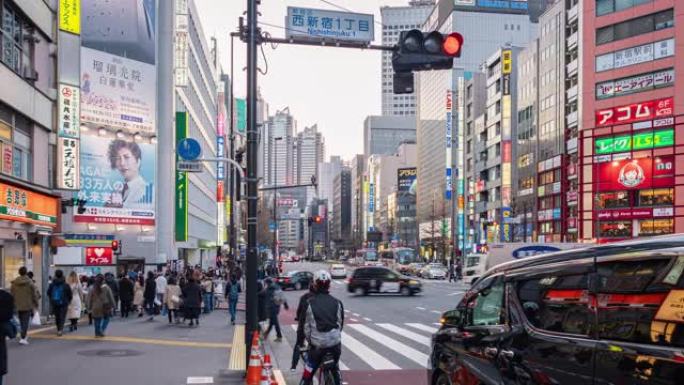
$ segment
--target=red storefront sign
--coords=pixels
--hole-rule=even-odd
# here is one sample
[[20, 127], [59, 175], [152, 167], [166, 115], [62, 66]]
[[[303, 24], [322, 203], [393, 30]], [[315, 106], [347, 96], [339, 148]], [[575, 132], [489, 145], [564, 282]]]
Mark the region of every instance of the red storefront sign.
[[567, 194], [567, 201], [568, 203], [577, 202], [578, 200], [578, 192], [576, 191], [568, 191]]
[[577, 218], [575, 217], [571, 217], [567, 219], [567, 225], [569, 229], [576, 229], [577, 227]]
[[107, 247], [86, 247], [86, 256], [85, 254], [86, 261], [86, 265], [90, 266], [95, 265], [111, 265], [113, 262], [113, 252], [111, 248]]
[[629, 123], [642, 120], [647, 120], [672, 115], [673, 113], [673, 97], [661, 99], [641, 102], [623, 106], [613, 107], [596, 111], [595, 120], [596, 127], [611, 125]]
[[674, 184], [674, 160], [672, 156], [662, 156], [664, 157], [652, 158], [627, 159], [625, 160], [594, 164], [594, 188], [596, 192], [603, 192], [619, 190], [634, 190], [665, 187], [672, 187]]
[[652, 218], [653, 214], [653, 210], [650, 208], [635, 208], [633, 209], [602, 210], [597, 212], [598, 220], [612, 220], [635, 219], [645, 219]]

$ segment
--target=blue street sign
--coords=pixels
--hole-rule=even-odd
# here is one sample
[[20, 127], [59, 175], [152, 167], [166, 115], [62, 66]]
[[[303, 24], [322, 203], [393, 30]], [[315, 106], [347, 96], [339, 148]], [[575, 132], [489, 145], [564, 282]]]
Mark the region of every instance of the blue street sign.
[[189, 161], [195, 160], [199, 158], [201, 154], [201, 147], [198, 141], [194, 139], [190, 138], [185, 138], [178, 143], [177, 150], [178, 155], [184, 160]]
[[272, 232], [276, 230], [277, 226], [275, 222], [271, 221], [269, 224], [269, 230]]

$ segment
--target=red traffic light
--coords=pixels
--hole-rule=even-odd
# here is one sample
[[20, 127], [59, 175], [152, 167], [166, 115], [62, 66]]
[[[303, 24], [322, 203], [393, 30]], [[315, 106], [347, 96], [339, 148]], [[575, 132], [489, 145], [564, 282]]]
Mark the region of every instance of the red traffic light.
[[319, 224], [322, 223], [322, 220], [321, 216], [315, 216], [314, 219], [315, 223]]
[[111, 248], [116, 251], [117, 250], [119, 246], [119, 242], [117, 240], [113, 240], [111, 243]]
[[463, 43], [463, 38], [461, 34], [455, 32], [446, 36], [444, 40], [443, 39], [442, 49], [444, 53], [449, 56], [455, 57], [459, 57], [460, 53]]

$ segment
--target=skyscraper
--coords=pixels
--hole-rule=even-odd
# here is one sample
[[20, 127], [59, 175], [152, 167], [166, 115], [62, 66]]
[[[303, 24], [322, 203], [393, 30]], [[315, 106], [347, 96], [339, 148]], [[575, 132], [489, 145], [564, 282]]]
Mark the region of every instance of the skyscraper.
[[[397, 43], [401, 31], [413, 29], [420, 29], [435, 4], [435, 0], [409, 0], [408, 6], [392, 7], [381, 7], [382, 26], [382, 45], [393, 45]], [[395, 95], [393, 92], [393, 71], [391, 59], [393, 54], [388, 51], [383, 51], [382, 56], [382, 115], [388, 116], [395, 115], [403, 116], [407, 115], [414, 116], [416, 108], [414, 94], [402, 95]]]
[[297, 133], [294, 145], [294, 164], [292, 168], [294, 175], [294, 179], [295, 183], [300, 184], [310, 183], [312, 176], [318, 176], [318, 164], [324, 161], [325, 153], [325, 143], [324, 138], [320, 132], [318, 132], [317, 125], [305, 128], [304, 131]]
[[276, 112], [274, 116], [269, 116], [264, 131], [263, 141], [264, 155], [263, 163], [264, 171], [264, 183], [269, 186], [292, 184], [295, 182], [294, 167], [294, 153], [293, 149], [294, 141], [294, 136], [293, 134], [296, 122], [291, 114], [288, 106], [284, 109]]

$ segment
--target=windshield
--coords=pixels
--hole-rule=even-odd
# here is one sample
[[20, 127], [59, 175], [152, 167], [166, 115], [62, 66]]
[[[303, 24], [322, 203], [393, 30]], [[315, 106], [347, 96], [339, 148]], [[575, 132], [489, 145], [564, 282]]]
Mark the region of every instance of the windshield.
[[466, 260], [466, 267], [472, 267], [478, 265], [480, 260], [480, 257], [468, 257]]
[[367, 261], [377, 261], [378, 259], [377, 253], [374, 251], [368, 251], [364, 253], [364, 259]]
[[407, 264], [415, 262], [416, 258], [416, 253], [412, 250], [400, 250], [396, 252], [397, 258], [397, 262], [401, 264]]

